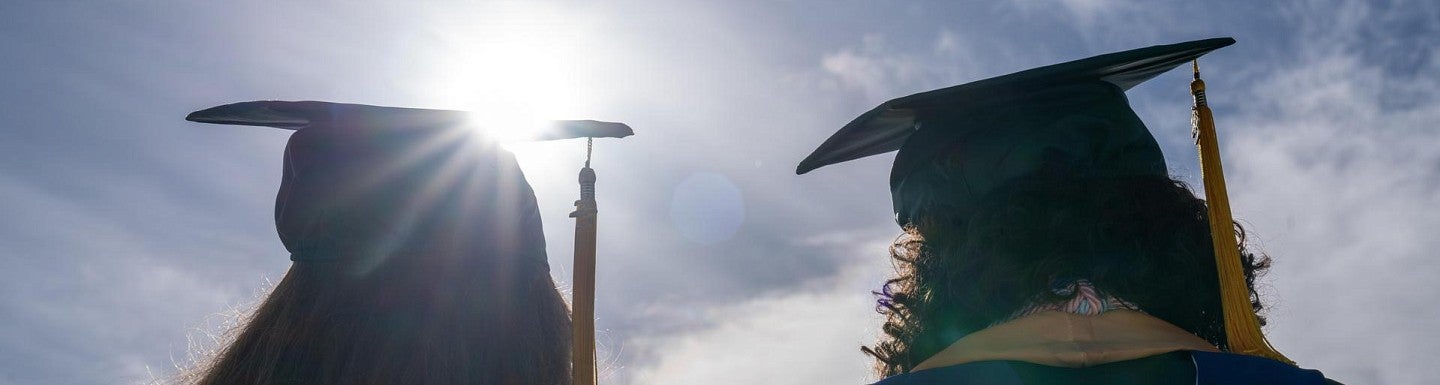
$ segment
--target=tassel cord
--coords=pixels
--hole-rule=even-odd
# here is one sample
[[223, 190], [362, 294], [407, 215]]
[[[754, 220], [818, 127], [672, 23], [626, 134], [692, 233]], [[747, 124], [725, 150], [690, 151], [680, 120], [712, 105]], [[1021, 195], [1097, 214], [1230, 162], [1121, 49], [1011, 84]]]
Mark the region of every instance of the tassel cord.
[[1215, 253], [1227, 342], [1232, 352], [1263, 357], [1294, 364], [1294, 362], [1275, 350], [1264, 336], [1253, 308], [1234, 231], [1234, 224], [1223, 174], [1217, 135], [1212, 114], [1205, 97], [1205, 83], [1199, 78], [1198, 61], [1194, 67], [1194, 79], [1191, 84], [1191, 91], [1195, 102], [1192, 119], [1192, 128], [1199, 154], [1213, 246]]

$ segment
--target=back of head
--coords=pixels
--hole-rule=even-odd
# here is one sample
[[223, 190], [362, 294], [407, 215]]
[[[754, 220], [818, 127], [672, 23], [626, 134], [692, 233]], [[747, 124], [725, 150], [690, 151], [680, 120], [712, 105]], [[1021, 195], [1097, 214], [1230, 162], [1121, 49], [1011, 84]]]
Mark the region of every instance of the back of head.
[[[569, 384], [570, 324], [568, 309], [550, 277], [539, 214], [534, 195], [512, 155], [453, 122], [406, 118], [438, 116], [433, 111], [332, 104], [301, 105], [325, 111], [295, 132], [285, 149], [284, 174], [275, 207], [276, 229], [295, 264], [208, 368], [192, 376], [203, 384], [369, 384], [422, 383]], [[265, 105], [292, 108], [295, 103]]]
[[[890, 184], [895, 217], [905, 231], [890, 250], [900, 274], [881, 291], [881, 312], [888, 315], [881, 344], [864, 350], [877, 358], [883, 375], [903, 373], [965, 335], [1020, 315], [1023, 308], [1047, 308], [1082, 291], [1073, 289], [1084, 284], [1182, 328], [1225, 348], [1225, 319], [1221, 314], [1218, 277], [1204, 201], [1170, 178], [1158, 141], [1129, 105], [1126, 90], [1235, 41], [1219, 38], [1133, 49], [1055, 64], [893, 99], [860, 115], [827, 139], [797, 166], [797, 173], [884, 152], [898, 151], [891, 169]], [[1263, 262], [1241, 251], [1250, 280]]]
[[[899, 273], [883, 290], [880, 310], [888, 315], [883, 341], [867, 351], [878, 358], [880, 371], [887, 376], [902, 373], [966, 335], [1009, 319], [1028, 305], [1057, 302], [1070, 298], [1053, 290], [1057, 285], [1081, 279], [1091, 282], [1095, 288], [1135, 305], [1141, 310], [1203, 338], [1220, 348], [1225, 348], [1224, 321], [1220, 311], [1216, 271], [1204, 203], [1180, 183], [1165, 177], [1056, 178], [1033, 177], [1014, 180], [979, 202], [973, 214], [957, 215], [945, 205], [918, 208], [919, 216], [891, 248]], [[1243, 251], [1249, 280], [1266, 262]]]
[[965, 222], [961, 220], [936, 220], [917, 229], [930, 246], [958, 264], [955, 275], [974, 274], [961, 284], [973, 289], [947, 292], [974, 314], [960, 324], [976, 330], [1002, 320], [1028, 303], [1058, 300], [1050, 290], [1056, 283], [1084, 279], [1110, 294], [1139, 305], [1142, 309], [1200, 335], [1214, 337], [1223, 332], [1218, 319], [1205, 319], [1207, 314], [1218, 316], [1219, 307], [1214, 266], [1203, 201], [1195, 198], [1186, 188], [1165, 178], [1133, 177], [1129, 178], [1093, 178], [1057, 181], [1021, 180], [1006, 187]]
[[353, 264], [296, 262], [233, 341], [221, 354], [199, 384], [297, 383], [304, 384], [490, 383], [499, 384], [569, 384], [569, 314], [549, 275], [522, 271], [533, 267], [495, 265], [473, 256], [434, 254], [397, 255], [373, 268]]

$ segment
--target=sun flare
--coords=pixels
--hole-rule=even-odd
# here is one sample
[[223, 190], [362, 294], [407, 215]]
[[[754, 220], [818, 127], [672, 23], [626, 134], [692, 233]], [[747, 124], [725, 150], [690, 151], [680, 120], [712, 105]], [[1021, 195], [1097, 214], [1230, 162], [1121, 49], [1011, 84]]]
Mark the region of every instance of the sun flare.
[[487, 9], [474, 15], [483, 19], [438, 24], [453, 27], [441, 33], [443, 43], [432, 59], [433, 74], [425, 93], [440, 105], [472, 112], [472, 124], [488, 136], [504, 142], [522, 141], [551, 120], [573, 117], [582, 112], [581, 97], [584, 88], [577, 58], [585, 57], [582, 29], [557, 10], [527, 7], [522, 4], [508, 4], [500, 9]]

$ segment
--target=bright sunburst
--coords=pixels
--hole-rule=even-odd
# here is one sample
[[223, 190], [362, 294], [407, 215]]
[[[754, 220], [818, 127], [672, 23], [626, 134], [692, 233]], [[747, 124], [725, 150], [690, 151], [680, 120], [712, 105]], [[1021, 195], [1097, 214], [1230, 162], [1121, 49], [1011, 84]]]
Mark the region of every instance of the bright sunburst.
[[503, 3], [480, 9], [469, 15], [437, 15], [436, 32], [441, 38], [441, 49], [430, 58], [432, 70], [425, 93], [439, 104], [451, 108], [473, 111], [474, 125], [491, 137], [504, 141], [522, 140], [549, 120], [573, 117], [582, 112], [580, 94], [584, 94], [578, 59], [586, 57], [582, 28], [557, 9], [547, 9], [523, 3]]
[[607, 119], [592, 109], [592, 97], [607, 94], [593, 91], [599, 81], [594, 63], [603, 62], [614, 51], [606, 34], [599, 33], [598, 21], [575, 10], [530, 2], [483, 2], [463, 11], [454, 10], [428, 15], [432, 22], [423, 26], [431, 39], [422, 43], [416, 64], [422, 71], [414, 91], [425, 107], [472, 111], [472, 125], [487, 136], [508, 143], [504, 146], [514, 153], [531, 182], [543, 184], [547, 181], [567, 181], [565, 193], [570, 193], [575, 168], [583, 162], [584, 143], [572, 140], [561, 143], [531, 143], [523, 141], [536, 130], [544, 128], [551, 119]]

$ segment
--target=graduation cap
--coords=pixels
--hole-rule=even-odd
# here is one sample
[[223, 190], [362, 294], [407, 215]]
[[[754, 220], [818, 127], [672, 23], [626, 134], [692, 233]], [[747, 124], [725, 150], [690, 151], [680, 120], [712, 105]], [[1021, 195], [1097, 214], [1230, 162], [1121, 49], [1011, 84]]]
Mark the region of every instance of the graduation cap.
[[[462, 111], [389, 107], [312, 101], [250, 101], [219, 106], [191, 113], [186, 120], [205, 123], [263, 126], [295, 130], [285, 148], [283, 177], [275, 205], [276, 226], [283, 244], [296, 262], [340, 262], [381, 258], [392, 254], [480, 248], [498, 263], [548, 268], [539, 210], [534, 193], [512, 155], [499, 147], [498, 135], [472, 123], [470, 113]], [[574, 293], [574, 370], [577, 383], [594, 383], [593, 323], [595, 234], [594, 172], [590, 167], [588, 142], [587, 158], [581, 173], [582, 199], [576, 202], [577, 233]], [[630, 136], [634, 132], [626, 124], [588, 120], [560, 120], [519, 139], [542, 140]]]
[[[250, 101], [219, 106], [191, 113], [186, 120], [206, 123], [263, 126], [294, 130], [284, 153], [284, 173], [275, 208], [277, 230], [293, 261], [320, 262], [382, 257], [398, 252], [425, 252], [433, 249], [480, 246], [503, 263], [538, 266], [548, 271], [541, 220], [534, 194], [511, 153], [499, 148], [499, 140], [487, 127], [474, 127], [469, 112], [306, 101]], [[575, 278], [573, 284], [573, 376], [577, 384], [594, 384], [594, 291], [596, 223], [595, 175], [589, 164], [592, 138], [620, 138], [634, 134], [626, 124], [588, 120], [559, 120], [518, 139], [536, 141], [587, 137], [587, 157], [580, 174], [581, 199], [576, 202]]]
[[[321, 125], [344, 126], [352, 130], [376, 130], [430, 128], [456, 128], [472, 126], [472, 113], [466, 111], [408, 108], [312, 101], [251, 101], [222, 105], [194, 112], [187, 116], [186, 120], [205, 123], [239, 125], [262, 126], [294, 130]], [[556, 120], [544, 127], [518, 139], [523, 140], [542, 141], [585, 137], [594, 138], [606, 137], [619, 138], [633, 135], [633, 129], [622, 123], [587, 120]], [[484, 128], [475, 128], [483, 134]]]
[[[890, 100], [860, 115], [831, 136], [797, 166], [798, 175], [824, 166], [897, 150], [889, 181], [896, 220], [902, 227], [915, 221], [923, 211], [943, 207], [963, 220], [976, 210], [976, 205], [1003, 184], [1021, 178], [1073, 178], [1127, 176], [1169, 176], [1159, 144], [1128, 104], [1124, 91], [1209, 52], [1235, 43], [1231, 38], [1216, 38], [1117, 52], [1029, 70]], [[1213, 236], [1219, 267], [1229, 346], [1234, 351], [1289, 361], [1269, 347], [1260, 333], [1243, 281], [1219, 165], [1218, 150], [1196, 65], [1196, 124], [1209, 126], [1209, 143], [1205, 138], [1207, 127], [1197, 127]]]
[[[276, 200], [275, 217], [278, 234], [294, 261], [314, 262], [376, 257], [402, 252], [425, 252], [441, 247], [454, 248], [484, 242], [485, 246], [516, 250], [542, 265], [546, 263], [538, 210], [533, 192], [511, 154], [504, 150], [482, 130], [471, 127], [468, 113], [460, 111], [402, 108], [310, 101], [251, 101], [224, 105], [193, 112], [185, 120], [206, 123], [263, 126], [294, 130], [285, 148], [283, 178]], [[589, 121], [560, 121], [535, 138], [544, 140], [583, 137], [622, 137], [632, 133], [625, 124]]]
[[[1234, 39], [1222, 38], [1137, 49], [1048, 66], [894, 99], [860, 115], [825, 141], [796, 168], [799, 175], [820, 167], [877, 154], [898, 150], [890, 178], [895, 214], [902, 225], [912, 220], [917, 208], [934, 203], [933, 191], [944, 190], [946, 203], [963, 215], [973, 210], [972, 205], [990, 191], [1009, 180], [1041, 171], [1103, 175], [1167, 175], [1167, 170], [1158, 144], [1129, 106], [1123, 91], [1210, 51], [1232, 44]], [[940, 156], [959, 157], [947, 171], [956, 175], [933, 175], [926, 166]], [[954, 186], [935, 186], [935, 179], [951, 179]]]

